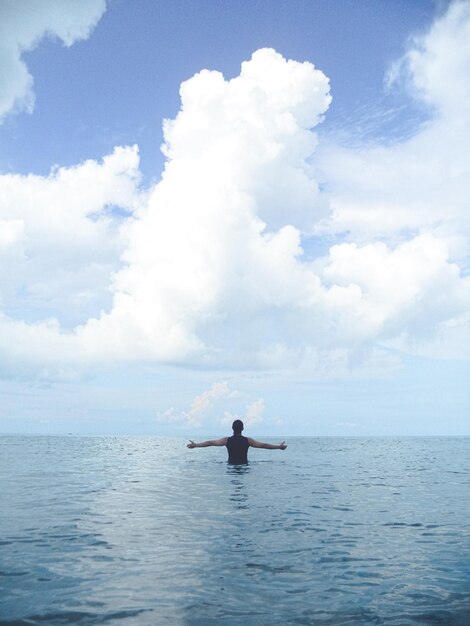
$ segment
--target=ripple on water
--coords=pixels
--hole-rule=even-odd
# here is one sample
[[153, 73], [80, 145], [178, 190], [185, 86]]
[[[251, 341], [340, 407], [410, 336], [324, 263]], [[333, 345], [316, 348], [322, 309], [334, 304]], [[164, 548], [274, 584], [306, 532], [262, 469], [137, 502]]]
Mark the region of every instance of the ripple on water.
[[470, 625], [470, 533], [467, 523], [468, 460], [470, 440], [434, 439], [292, 439], [283, 459], [268, 451], [255, 451], [248, 466], [227, 466], [219, 448], [188, 452], [179, 439], [74, 438], [0, 438], [1, 523], [0, 626], [25, 625], [56, 626], [75, 623], [80, 625], [173, 626], [265, 626], [296, 624], [398, 624]]

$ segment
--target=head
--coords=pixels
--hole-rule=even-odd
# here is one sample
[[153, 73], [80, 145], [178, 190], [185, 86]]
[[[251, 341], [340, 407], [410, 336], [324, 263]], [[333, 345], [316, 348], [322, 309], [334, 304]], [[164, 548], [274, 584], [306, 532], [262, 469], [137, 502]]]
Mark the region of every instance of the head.
[[234, 434], [241, 434], [244, 428], [243, 422], [240, 420], [238, 419], [233, 422], [232, 427]]

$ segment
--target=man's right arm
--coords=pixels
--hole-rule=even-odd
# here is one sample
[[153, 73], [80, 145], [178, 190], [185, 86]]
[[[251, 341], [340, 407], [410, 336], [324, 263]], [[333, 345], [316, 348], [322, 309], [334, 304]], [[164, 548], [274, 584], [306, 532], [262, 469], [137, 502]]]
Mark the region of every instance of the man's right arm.
[[194, 441], [190, 440], [190, 443], [186, 445], [189, 448], [203, 447], [216, 446], [222, 446], [226, 445], [227, 441], [227, 437], [226, 437], [216, 440], [210, 440], [199, 443], [195, 443]]

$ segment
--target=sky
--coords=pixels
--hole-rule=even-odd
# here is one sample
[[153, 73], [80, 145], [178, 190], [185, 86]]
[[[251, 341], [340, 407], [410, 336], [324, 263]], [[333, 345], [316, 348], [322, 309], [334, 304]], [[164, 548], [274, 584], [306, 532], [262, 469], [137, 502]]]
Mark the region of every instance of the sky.
[[169, 3], [146, 0], [1, 0], [0, 11], [0, 433], [176, 436], [197, 438], [227, 433], [234, 418], [244, 419], [247, 434], [270, 437], [307, 436], [470, 435], [470, 279], [469, 275], [470, 141], [470, 2], [423, 0], [257, 0], [228, 3], [215, 0], [179, 0]]

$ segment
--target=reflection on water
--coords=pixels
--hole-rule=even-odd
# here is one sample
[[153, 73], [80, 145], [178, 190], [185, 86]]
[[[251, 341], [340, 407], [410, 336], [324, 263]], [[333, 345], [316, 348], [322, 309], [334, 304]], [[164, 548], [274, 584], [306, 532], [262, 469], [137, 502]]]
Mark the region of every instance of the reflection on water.
[[227, 464], [227, 475], [230, 476], [230, 482], [232, 489], [230, 499], [236, 509], [246, 509], [248, 505], [248, 494], [247, 494], [245, 477], [250, 471], [250, 467], [248, 464], [238, 465], [233, 465]]
[[249, 465], [228, 465], [217, 450], [209, 448], [196, 456], [179, 439], [0, 437], [0, 599], [0, 624], [58, 626], [67, 624], [145, 626], [168, 624], [173, 626], [327, 624], [436, 624], [462, 626], [470, 623], [470, 530], [467, 522], [470, 439], [291, 439], [286, 453], [253, 450]]

